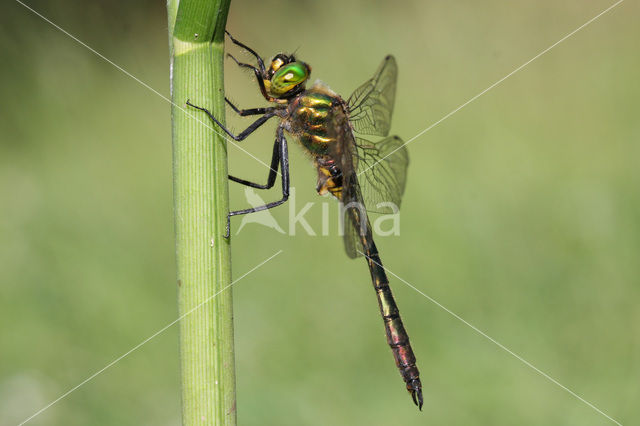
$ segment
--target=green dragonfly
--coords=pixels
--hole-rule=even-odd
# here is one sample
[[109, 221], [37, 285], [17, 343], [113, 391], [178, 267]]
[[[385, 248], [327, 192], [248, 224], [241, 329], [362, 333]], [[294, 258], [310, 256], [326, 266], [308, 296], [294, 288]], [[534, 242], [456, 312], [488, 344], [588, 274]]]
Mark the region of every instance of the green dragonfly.
[[[409, 154], [398, 136], [388, 137], [395, 97], [397, 74], [397, 65], [393, 56], [386, 57], [373, 77], [360, 86], [346, 101], [320, 81], [306, 89], [312, 67], [291, 55], [280, 53], [274, 57], [268, 67], [256, 52], [227, 33], [232, 42], [255, 57], [257, 66], [241, 62], [229, 55], [240, 67], [252, 70], [256, 77], [261, 93], [274, 106], [240, 110], [227, 99], [229, 106], [241, 116], [260, 115], [258, 119], [245, 130], [235, 136], [206, 109], [187, 102], [190, 106], [205, 112], [213, 122], [236, 141], [241, 141], [274, 116], [279, 119], [267, 183], [262, 185], [229, 175], [230, 180], [259, 190], [274, 187], [279, 166], [281, 168], [282, 198], [262, 206], [229, 212], [227, 224], [227, 237], [229, 233], [229, 217], [273, 208], [287, 201], [290, 189], [288, 148], [285, 133], [298, 141], [311, 157], [318, 172], [317, 191], [321, 195], [330, 193], [342, 203], [345, 250], [350, 258], [364, 255], [367, 261], [387, 336], [398, 369], [415, 404], [421, 409], [423, 404], [422, 388], [415, 357], [393, 296], [373, 238], [368, 212], [386, 213], [393, 211], [391, 206], [399, 206], [404, 191]], [[376, 142], [366, 140], [356, 134], [386, 137]]]

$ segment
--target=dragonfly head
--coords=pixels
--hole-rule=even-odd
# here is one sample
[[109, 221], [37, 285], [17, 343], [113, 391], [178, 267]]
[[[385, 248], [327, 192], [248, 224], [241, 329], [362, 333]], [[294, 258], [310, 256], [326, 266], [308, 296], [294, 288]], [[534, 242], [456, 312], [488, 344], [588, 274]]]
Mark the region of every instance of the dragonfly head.
[[270, 66], [263, 77], [265, 87], [269, 95], [276, 99], [286, 99], [295, 96], [304, 90], [306, 83], [310, 76], [311, 71], [311, 67], [304, 62], [296, 60], [293, 55], [279, 54], [272, 59]]

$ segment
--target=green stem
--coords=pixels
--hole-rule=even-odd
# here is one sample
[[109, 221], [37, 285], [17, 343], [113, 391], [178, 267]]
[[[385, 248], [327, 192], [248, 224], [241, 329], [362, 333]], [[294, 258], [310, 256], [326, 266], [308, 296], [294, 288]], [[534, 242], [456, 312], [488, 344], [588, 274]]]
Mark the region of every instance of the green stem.
[[168, 5], [172, 69], [172, 117], [175, 225], [178, 284], [178, 303], [180, 315], [185, 315], [180, 322], [180, 349], [182, 380], [183, 425], [236, 425], [235, 377], [231, 289], [224, 289], [231, 284], [230, 251], [229, 241], [224, 237], [228, 207], [227, 166], [227, 144], [204, 113], [185, 106], [187, 98], [195, 104], [205, 106], [223, 123], [225, 109], [223, 80], [224, 32], [230, 0], [169, 0]]

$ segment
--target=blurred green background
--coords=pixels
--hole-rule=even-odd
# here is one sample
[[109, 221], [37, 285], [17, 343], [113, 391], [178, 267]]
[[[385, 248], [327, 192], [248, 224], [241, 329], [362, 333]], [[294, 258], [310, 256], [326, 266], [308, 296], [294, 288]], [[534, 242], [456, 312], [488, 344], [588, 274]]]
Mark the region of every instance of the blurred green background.
[[[624, 424], [640, 424], [640, 194], [638, 5], [628, 0], [409, 145], [411, 161], [399, 237], [378, 238], [382, 258], [389, 269]], [[20, 5], [9, 0], [0, 6], [0, 86], [3, 99], [0, 117], [0, 425], [17, 424], [177, 317], [173, 236], [170, 120], [168, 103]], [[425, 406], [422, 414], [411, 404], [388, 349], [365, 262], [347, 260], [338, 235], [310, 237], [299, 227], [293, 237], [250, 223], [233, 240], [233, 267], [236, 278], [281, 248], [285, 252], [241, 281], [234, 289], [239, 425], [605, 425], [611, 422], [395, 278], [392, 284], [417, 356], [424, 384]], [[345, 96], [371, 75], [385, 54], [394, 53], [401, 70], [392, 132], [409, 139], [613, 3], [606, 1], [531, 2], [232, 1], [228, 29], [264, 56], [293, 51], [312, 65], [314, 75]], [[178, 334], [174, 326], [32, 420], [32, 425], [177, 425], [180, 421]], [[163, 2], [32, 1], [28, 4], [160, 92], [169, 96], [167, 21]], [[323, 200], [315, 194], [315, 171], [294, 143], [290, 147], [297, 206], [316, 202], [306, 218], [319, 233]], [[244, 108], [263, 105], [252, 77], [227, 61], [226, 84], [228, 95]], [[236, 175], [263, 181], [267, 170], [239, 149], [230, 148], [230, 168]], [[245, 142], [244, 147], [266, 162], [271, 151], [273, 123]], [[245, 207], [243, 187], [231, 185], [232, 208]], [[272, 212], [286, 230], [288, 207]], [[235, 130], [248, 122], [228, 115]], [[276, 199], [279, 188], [260, 196]]]

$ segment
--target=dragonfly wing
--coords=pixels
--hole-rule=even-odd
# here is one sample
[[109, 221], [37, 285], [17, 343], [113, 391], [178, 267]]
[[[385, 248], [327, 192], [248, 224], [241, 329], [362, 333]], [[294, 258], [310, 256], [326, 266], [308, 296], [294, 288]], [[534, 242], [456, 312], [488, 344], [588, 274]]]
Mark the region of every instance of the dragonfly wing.
[[408, 152], [402, 140], [395, 135], [376, 142], [372, 142], [359, 137], [355, 138], [356, 149], [353, 154], [353, 160], [359, 185], [359, 191], [368, 211], [380, 213], [395, 213], [399, 210], [406, 183], [407, 168], [409, 161]]
[[344, 219], [344, 234], [343, 239], [345, 247], [345, 250], [349, 258], [356, 258], [362, 255], [362, 245], [360, 241], [360, 237], [358, 233], [358, 227], [353, 223], [350, 212], [345, 212]]
[[388, 55], [383, 61], [374, 76], [354, 91], [347, 102], [350, 120], [354, 130], [361, 134], [381, 136], [387, 136], [390, 129], [392, 112], [394, 107], [397, 75], [397, 66], [394, 56]]
[[343, 191], [342, 206], [342, 215], [344, 235], [343, 237], [346, 253], [351, 258], [355, 258], [361, 256], [363, 251], [362, 238], [367, 232], [367, 228], [369, 225], [366, 208], [361, 195], [357, 175], [353, 173], [345, 175], [345, 185]]

